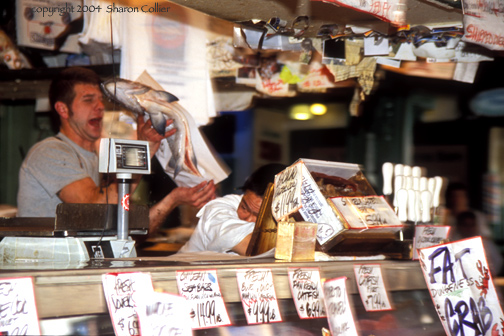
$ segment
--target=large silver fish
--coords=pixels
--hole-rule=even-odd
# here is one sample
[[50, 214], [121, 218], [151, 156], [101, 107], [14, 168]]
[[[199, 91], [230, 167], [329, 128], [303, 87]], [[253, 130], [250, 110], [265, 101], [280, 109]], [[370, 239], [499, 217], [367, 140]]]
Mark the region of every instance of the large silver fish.
[[197, 163], [191, 140], [191, 133], [189, 127], [188, 122], [184, 113], [187, 113], [182, 106], [177, 103], [178, 99], [177, 97], [165, 91], [155, 90], [148, 86], [140, 83], [123, 79], [112, 79], [102, 83], [102, 88], [107, 97], [117, 102], [127, 109], [137, 115], [147, 114], [151, 120], [153, 127], [159, 134], [164, 135], [167, 129], [166, 124], [167, 120], [172, 118], [173, 122], [168, 129], [173, 127], [177, 129], [174, 135], [167, 138], [167, 140], [172, 156], [168, 165], [174, 169], [174, 179], [182, 169], [196, 176], [202, 176], [198, 170]]

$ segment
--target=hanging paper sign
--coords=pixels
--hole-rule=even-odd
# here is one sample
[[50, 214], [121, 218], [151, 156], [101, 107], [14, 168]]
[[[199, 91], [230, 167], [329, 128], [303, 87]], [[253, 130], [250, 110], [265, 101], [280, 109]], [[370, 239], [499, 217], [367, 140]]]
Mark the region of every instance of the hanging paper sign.
[[309, 319], [326, 317], [323, 292], [320, 277], [320, 272], [318, 268], [288, 268], [288, 273], [292, 296], [295, 303], [298, 315], [301, 319]]
[[190, 315], [190, 308], [186, 299], [182, 296], [165, 293], [160, 293], [154, 292], [150, 294], [137, 297], [137, 312], [140, 325], [140, 330], [142, 335], [173, 336], [173, 335], [182, 336], [191, 336], [192, 334]]
[[102, 282], [109, 312], [112, 321], [116, 336], [129, 336], [140, 335], [137, 313], [137, 306], [136, 302], [138, 297], [152, 293], [153, 289], [151, 278], [149, 274], [141, 273], [111, 273], [102, 275]]
[[351, 0], [322, 0], [325, 2], [333, 3], [345, 7], [349, 7], [359, 11], [366, 12], [384, 21], [389, 22], [395, 25], [404, 25], [406, 22], [406, 2], [403, 0], [373, 0], [369, 1]]
[[415, 228], [414, 244], [413, 255], [413, 260], [418, 260], [418, 249], [432, 246], [440, 244], [447, 240], [451, 226], [429, 225], [416, 225]]
[[480, 45], [492, 50], [504, 50], [504, 12], [502, 9], [502, 2], [497, 0], [491, 1], [467, 0], [463, 0], [463, 6], [464, 14], [463, 18], [464, 34], [461, 40]]
[[359, 291], [361, 299], [366, 310], [367, 311], [378, 311], [391, 310], [392, 308], [387, 293], [381, 272], [381, 268], [379, 264], [370, 264], [364, 265], [354, 264], [354, 270]]
[[32, 277], [22, 278], [0, 279], [0, 335], [41, 335], [38, 319]]
[[176, 276], [179, 293], [187, 299], [191, 308], [191, 324], [193, 329], [200, 329], [231, 325], [231, 324], [219, 286], [216, 270], [187, 270], [185, 271], [177, 271]]
[[435, 306], [447, 335], [482, 335], [487, 336], [504, 334], [504, 317], [486, 260], [483, 244], [481, 237], [475, 237], [440, 245], [419, 249], [420, 262], [425, 279]]
[[356, 328], [355, 323], [351, 309], [351, 305], [349, 301], [346, 289], [346, 277], [341, 277], [326, 281], [323, 286], [324, 292], [325, 304], [329, 326], [332, 336], [357, 336], [358, 334]]
[[273, 277], [270, 269], [240, 269], [236, 271], [239, 291], [243, 307], [248, 324], [258, 324], [282, 321], [273, 282]]
[[315, 91], [323, 89], [331, 88], [335, 87], [334, 79], [332, 75], [326, 67], [319, 62], [314, 61], [310, 63], [309, 70], [308, 74], [304, 77], [301, 80], [297, 85], [298, 91]]

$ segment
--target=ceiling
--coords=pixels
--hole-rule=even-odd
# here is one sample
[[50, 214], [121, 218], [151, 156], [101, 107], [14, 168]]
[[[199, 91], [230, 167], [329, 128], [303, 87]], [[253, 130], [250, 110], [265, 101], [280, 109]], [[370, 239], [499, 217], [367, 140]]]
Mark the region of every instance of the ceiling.
[[[389, 24], [369, 14], [352, 9], [338, 6], [331, 3], [321, 1], [301, 0], [222, 0], [218, 1], [198, 0], [171, 0], [169, 1], [231, 22], [240, 22], [255, 19], [267, 22], [271, 18], [276, 17], [286, 21], [289, 27], [298, 16], [308, 16], [310, 21], [309, 27], [305, 32], [305, 37], [314, 37], [322, 25], [334, 24], [343, 25], [355, 25], [370, 28], [383, 33], [387, 33]], [[462, 23], [462, 11], [456, 7], [459, 0], [440, 0], [446, 3], [437, 1], [407, 0], [408, 8], [406, 14], [407, 22], [412, 26], [420, 25], [437, 26]]]

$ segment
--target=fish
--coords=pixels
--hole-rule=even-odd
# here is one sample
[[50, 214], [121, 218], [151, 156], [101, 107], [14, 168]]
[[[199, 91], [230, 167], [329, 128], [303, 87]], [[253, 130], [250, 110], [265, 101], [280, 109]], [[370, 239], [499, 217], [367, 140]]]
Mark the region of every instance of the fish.
[[[191, 132], [186, 115], [188, 113], [178, 102], [179, 99], [174, 95], [168, 92], [154, 89], [141, 83], [120, 78], [106, 80], [101, 85], [102, 90], [105, 94], [105, 96], [116, 102], [137, 116], [142, 115], [147, 115], [151, 120], [153, 127], [159, 134], [164, 135], [166, 131], [173, 128], [177, 129], [176, 133], [166, 139], [171, 152], [172, 156], [168, 164], [174, 171], [174, 180], [181, 171], [185, 171], [197, 176], [202, 177], [202, 175], [199, 171], [195, 154], [191, 139]], [[166, 127], [166, 123], [168, 119], [174, 120], [170, 126]]]

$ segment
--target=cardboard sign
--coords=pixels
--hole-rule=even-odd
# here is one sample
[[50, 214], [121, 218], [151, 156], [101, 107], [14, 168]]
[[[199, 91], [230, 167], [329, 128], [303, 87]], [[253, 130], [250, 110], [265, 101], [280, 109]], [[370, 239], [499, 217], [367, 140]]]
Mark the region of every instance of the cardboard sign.
[[272, 215], [278, 222], [283, 218], [298, 212], [306, 222], [318, 223], [317, 241], [322, 245], [345, 228], [337, 217], [320, 191], [303, 161], [298, 162], [287, 168], [275, 177], [275, 191], [272, 203]]
[[323, 286], [324, 290], [325, 304], [330, 331], [333, 336], [356, 336], [358, 335], [346, 289], [346, 277], [339, 277], [341, 278], [336, 278], [326, 281]]
[[381, 268], [379, 264], [355, 264], [354, 269], [356, 280], [360, 295], [362, 301], [366, 311], [379, 311], [390, 310], [392, 309], [385, 286], [381, 272]]
[[237, 276], [238, 286], [243, 307], [248, 324], [258, 324], [274, 322], [282, 322], [281, 316], [275, 291], [271, 269], [237, 269]]
[[177, 271], [176, 276], [179, 293], [188, 300], [191, 310], [191, 324], [193, 329], [200, 329], [231, 325], [231, 324], [219, 286], [216, 270], [187, 270], [185, 271]]
[[383, 196], [367, 196], [363, 197], [338, 197], [330, 198], [330, 200], [345, 220], [346, 226], [350, 229], [367, 229], [389, 227], [403, 227], [402, 223], [390, 206], [386, 201]]
[[41, 335], [38, 319], [32, 277], [20, 278], [0, 279], [0, 335]]
[[406, 6], [406, 1], [396, 0], [374, 0], [370, 1], [350, 0], [324, 0], [325, 2], [334, 3], [341, 6], [355, 9], [362, 12], [366, 12], [375, 16], [384, 21], [390, 22], [396, 25], [404, 25], [406, 20], [405, 14]]
[[109, 312], [116, 336], [129, 336], [140, 335], [137, 313], [137, 297], [153, 293], [153, 288], [150, 275], [145, 273], [111, 273], [102, 275], [102, 282]]
[[420, 249], [419, 254], [422, 270], [433, 301], [447, 335], [504, 335], [504, 317], [486, 260], [483, 244], [481, 237], [467, 239]]
[[464, 34], [461, 40], [480, 45], [492, 50], [504, 50], [504, 13], [501, 8], [502, 4], [500, 1], [494, 1], [484, 2], [476, 0], [463, 0], [463, 6], [464, 14], [463, 18]]
[[192, 335], [190, 315], [190, 308], [188, 303], [184, 297], [167, 293], [160, 293], [154, 292], [150, 294], [137, 297], [137, 312], [140, 324], [141, 335], [173, 336], [171, 335], [188, 336]]
[[292, 297], [295, 303], [298, 316], [302, 319], [309, 319], [326, 317], [323, 290], [320, 278], [320, 273], [319, 268], [288, 268], [289, 282], [290, 284]]
[[431, 225], [416, 225], [415, 228], [414, 244], [413, 253], [413, 260], [418, 260], [418, 249], [432, 246], [440, 244], [448, 238], [449, 233], [451, 226]]

